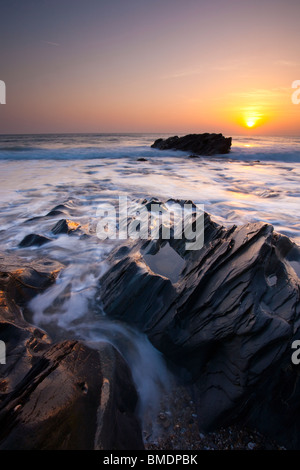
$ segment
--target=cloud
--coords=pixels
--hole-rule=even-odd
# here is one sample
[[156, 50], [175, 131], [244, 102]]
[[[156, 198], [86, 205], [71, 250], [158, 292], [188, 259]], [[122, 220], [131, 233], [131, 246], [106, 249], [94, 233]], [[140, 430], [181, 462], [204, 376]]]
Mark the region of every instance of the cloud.
[[283, 60], [276, 60], [275, 63], [275, 65], [277, 65], [285, 67], [295, 67], [299, 66], [299, 63], [293, 61]]
[[181, 70], [175, 71], [169, 74], [162, 76], [161, 79], [165, 79], [180, 78], [196, 75], [201, 74], [201, 72], [198, 68], [198, 70], [194, 69], [187, 69], [185, 70]]
[[57, 47], [58, 46], [60, 46], [60, 44], [54, 42], [46, 41], [42, 41], [45, 43], [49, 45]]
[[245, 62], [240, 60], [236, 60], [234, 61], [228, 61], [227, 63], [207, 64], [201, 68], [189, 68], [176, 70], [168, 74], [161, 77], [161, 79], [172, 79], [181, 78], [199, 75], [206, 71], [221, 72], [228, 72], [236, 70], [241, 69]]
[[252, 100], [261, 101], [266, 100], [264, 101], [268, 102], [277, 97], [281, 97], [287, 95], [285, 94], [290, 93], [290, 87], [276, 87], [278, 88], [262, 89], [253, 89], [243, 92], [232, 92], [228, 94], [242, 99], [248, 99]]

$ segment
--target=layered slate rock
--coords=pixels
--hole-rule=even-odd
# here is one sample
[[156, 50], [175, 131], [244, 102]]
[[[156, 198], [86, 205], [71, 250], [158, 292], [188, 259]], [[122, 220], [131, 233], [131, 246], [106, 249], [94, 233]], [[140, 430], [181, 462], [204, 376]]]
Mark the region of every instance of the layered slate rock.
[[[175, 366], [182, 369], [189, 382], [193, 384], [197, 400], [199, 423], [204, 431], [235, 422], [249, 423], [287, 445], [300, 447], [300, 426], [297, 417], [300, 411], [300, 388], [298, 382], [298, 368], [291, 363], [291, 343], [300, 337], [300, 249], [287, 238], [276, 233], [270, 224], [254, 223], [226, 229], [213, 222], [206, 213], [205, 218], [205, 244], [201, 250], [188, 252], [185, 248], [185, 240], [160, 240], [131, 242], [111, 255], [112, 266], [101, 279], [101, 287], [103, 306], [107, 314], [136, 325], [147, 334], [154, 345], [170, 359]], [[146, 253], [158, 257], [167, 243], [185, 262], [176, 282], [170, 280], [161, 267], [155, 271], [153, 262], [151, 268], [147, 263]]]
[[19, 244], [19, 247], [22, 248], [36, 246], [41, 246], [51, 241], [52, 240], [48, 238], [37, 234], [29, 234], [28, 236], [27, 234]]
[[168, 150], [172, 149], [176, 150], [187, 151], [197, 155], [206, 155], [208, 156], [218, 154], [226, 154], [230, 152], [232, 137], [225, 138], [222, 134], [208, 133], [204, 133], [202, 134], [191, 134], [181, 137], [175, 136], [164, 139], [161, 138], [156, 140], [150, 147], [162, 150]]
[[80, 228], [80, 224], [71, 220], [67, 219], [60, 219], [51, 230], [52, 233], [56, 235], [63, 234], [68, 234], [75, 233]]
[[100, 343], [91, 345], [73, 340], [61, 341], [53, 344], [49, 336], [44, 332], [25, 321], [20, 306], [52, 283], [62, 266], [46, 260], [27, 265], [22, 264], [20, 260], [8, 255], [1, 258], [0, 291], [0, 338], [6, 345], [6, 364], [0, 364], [0, 449], [142, 449], [143, 445], [139, 423], [134, 415], [138, 397], [128, 367], [118, 352], [110, 344]]

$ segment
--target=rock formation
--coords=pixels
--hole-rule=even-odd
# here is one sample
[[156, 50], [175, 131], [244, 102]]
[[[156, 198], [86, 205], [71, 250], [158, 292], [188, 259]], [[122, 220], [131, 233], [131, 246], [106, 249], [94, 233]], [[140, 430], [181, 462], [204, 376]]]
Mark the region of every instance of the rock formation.
[[[205, 218], [205, 244], [200, 251], [185, 251], [185, 240], [161, 240], [130, 242], [127, 248], [116, 249], [110, 258], [112, 266], [101, 280], [101, 296], [106, 314], [136, 325], [147, 334], [153, 344], [169, 358], [175, 368], [180, 369], [188, 382], [193, 383], [198, 406], [199, 423], [203, 430], [210, 430], [237, 422], [250, 424], [288, 446], [300, 447], [300, 425], [297, 417], [300, 410], [300, 392], [297, 367], [291, 363], [291, 343], [300, 337], [300, 249], [286, 237], [275, 233], [272, 226], [262, 223], [253, 223], [229, 229], [216, 225], [206, 213]], [[163, 273], [161, 266], [156, 270], [146, 262], [147, 255], [159, 258], [162, 249], [166, 245], [184, 260], [184, 265], [175, 284]], [[174, 268], [177, 262], [174, 256]]]
[[[300, 407], [299, 367], [291, 362], [293, 340], [300, 339], [300, 248], [285, 236], [277, 234], [270, 224], [252, 223], [227, 229], [214, 222], [208, 214], [204, 214], [204, 245], [200, 250], [188, 251], [184, 235], [180, 238], [123, 241], [110, 254], [107, 260], [109, 268], [99, 281], [99, 293], [106, 315], [127, 322], [145, 333], [156, 348], [165, 355], [171, 368], [184, 382], [193, 388], [199, 425], [204, 432], [231, 425], [252, 427], [288, 448], [300, 448], [300, 424], [298, 418]], [[0, 449], [136, 449], [143, 448], [140, 428], [135, 416], [137, 397], [128, 367], [117, 351], [110, 345], [101, 343], [94, 345], [74, 340], [66, 340], [53, 343], [46, 333], [25, 321], [22, 312], [31, 298], [52, 284], [63, 266], [56, 262], [44, 259], [30, 264], [7, 254], [0, 257], [0, 338], [7, 344], [7, 364], [1, 365], [0, 394]], [[152, 203], [160, 203], [154, 199], [142, 201], [148, 212]], [[165, 211], [169, 202], [183, 205], [185, 201], [167, 201], [161, 208]]]
[[22, 261], [8, 255], [0, 256], [0, 328], [1, 340], [5, 342], [7, 355], [6, 364], [0, 366], [0, 449], [18, 450], [43, 449], [142, 449], [143, 445], [139, 423], [134, 415], [137, 402], [137, 396], [128, 367], [118, 352], [108, 343], [99, 343], [95, 346], [72, 340], [61, 341], [53, 344], [49, 336], [43, 331], [26, 322], [19, 307], [43, 290], [53, 282], [62, 266], [57, 263], [47, 260], [26, 265]]
[[176, 150], [187, 151], [197, 155], [206, 155], [208, 156], [218, 154], [226, 154], [230, 152], [231, 145], [232, 141], [232, 137], [225, 138], [222, 134], [208, 133], [201, 134], [190, 134], [183, 137], [174, 136], [166, 139], [157, 139], [150, 147], [162, 150], [167, 150], [172, 149]]

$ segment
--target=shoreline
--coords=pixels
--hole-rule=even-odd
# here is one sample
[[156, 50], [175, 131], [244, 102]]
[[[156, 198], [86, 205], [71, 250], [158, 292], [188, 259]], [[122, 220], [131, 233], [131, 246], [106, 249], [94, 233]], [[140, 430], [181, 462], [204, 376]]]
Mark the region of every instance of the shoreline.
[[[234, 448], [243, 448], [246, 449], [250, 441], [252, 448], [284, 448], [286, 446], [285, 432], [289, 435], [289, 431], [285, 429], [282, 431], [280, 439], [284, 440], [275, 445], [271, 437], [263, 437], [266, 430], [262, 429], [259, 430], [253, 428], [253, 421], [251, 426], [251, 419], [246, 426], [243, 423], [244, 417], [238, 425], [235, 418], [230, 425], [230, 419], [225, 427], [222, 425], [222, 420], [217, 423], [208, 425], [209, 421], [217, 412], [222, 415], [221, 409], [218, 411], [218, 408], [213, 404], [217, 398], [210, 397], [210, 393], [206, 396], [205, 387], [209, 389], [213, 385], [209, 385], [211, 375], [203, 375], [205, 369], [203, 369], [203, 359], [210, 351], [208, 358], [211, 356], [205, 367], [213, 368], [221, 361], [222, 364], [222, 356], [227, 357], [221, 369], [224, 367], [226, 370], [229, 367], [229, 370], [233, 367], [231, 374], [237, 366], [238, 362], [235, 365], [237, 349], [236, 346], [230, 346], [235, 337], [238, 342], [243, 338], [251, 338], [251, 330], [253, 329], [253, 359], [257, 356], [259, 358], [258, 364], [265, 360], [264, 372], [255, 372], [259, 384], [262, 379], [261, 390], [264, 390], [265, 385], [263, 385], [265, 380], [264, 377], [266, 375], [270, 387], [277, 389], [283, 386], [277, 379], [277, 375], [272, 372], [271, 376], [269, 375], [268, 368], [270, 368], [270, 371], [274, 369], [272, 355], [264, 353], [268, 348], [275, 348], [273, 353], [281, 375], [284, 370], [286, 374], [289, 369], [285, 369], [290, 362], [290, 345], [293, 337], [287, 330], [284, 331], [286, 319], [283, 321], [283, 318], [288, 314], [282, 312], [282, 307], [280, 307], [283, 298], [283, 290], [281, 294], [281, 299], [272, 298], [269, 293], [274, 292], [274, 284], [279, 282], [282, 287], [289, 278], [289, 283], [294, 283], [294, 296], [296, 303], [294, 309], [299, 301], [296, 300], [297, 284], [299, 289], [300, 282], [295, 273], [292, 275], [291, 267], [294, 259], [300, 266], [300, 248], [289, 241], [288, 238], [281, 236], [272, 231], [272, 228], [265, 224], [250, 224], [227, 231], [211, 220], [207, 214], [205, 217], [205, 232], [207, 235], [204, 247], [198, 252], [185, 252], [183, 240], [168, 240], [173, 249], [186, 260], [186, 264], [178, 280], [173, 285], [165, 276], [152, 272], [141, 258], [141, 247], [145, 245], [151, 257], [156, 251], [158, 254], [162, 248], [161, 248], [167, 242], [159, 238], [157, 241], [127, 240], [125, 243], [118, 243], [104, 259], [106, 266], [105, 270], [95, 275], [95, 291], [91, 291], [91, 285], [89, 280], [86, 286], [92, 294], [101, 299], [101, 309], [104, 309], [106, 321], [109, 321], [106, 328], [105, 324], [100, 322], [98, 327], [99, 333], [94, 329], [93, 322], [97, 321], [97, 315], [101, 315], [101, 312], [97, 313], [95, 318], [88, 318], [79, 321], [80, 317], [76, 320], [76, 316], [74, 318], [77, 329], [82, 324], [84, 325], [87, 319], [90, 323], [91, 330], [86, 330], [94, 333], [90, 337], [86, 336], [84, 339], [84, 348], [89, 348], [89, 341], [92, 341], [93, 344], [95, 341], [107, 341], [120, 351], [122, 356], [126, 350], [125, 359], [129, 368], [133, 366], [128, 358], [135, 357], [130, 355], [126, 359], [130, 341], [138, 341], [135, 347], [140, 351], [139, 354], [149, 355], [150, 349], [143, 349], [149, 347], [131, 334], [130, 325], [132, 325], [136, 331], [145, 331], [151, 342], [157, 349], [166, 354], [173, 365], [173, 374], [177, 366], [181, 370], [187, 369], [191, 375], [187, 382], [187, 384], [192, 380], [194, 394], [196, 393], [196, 401], [188, 399], [187, 388], [180, 392], [180, 386], [170, 402], [177, 400], [177, 411], [169, 417], [166, 411], [160, 411], [155, 416], [157, 416], [158, 424], [163, 432], [151, 442], [151, 438], [145, 443], [146, 449], [166, 448], [170, 445], [176, 448], [181, 445], [184, 446], [185, 441], [186, 447], [192, 446], [192, 440], [197, 449], [209, 448], [223, 449], [231, 446]], [[53, 347], [48, 340], [44, 343], [46, 336], [37, 333], [41, 325], [36, 324], [34, 315], [33, 318], [33, 326], [32, 327], [22, 317], [28, 318], [29, 311], [33, 309], [35, 315], [44, 308], [44, 319], [46, 316], [55, 320], [56, 317], [58, 322], [57, 326], [64, 325], [60, 321], [64, 316], [64, 309], [71, 308], [70, 312], [75, 308], [74, 301], [69, 304], [67, 303], [73, 299], [68, 290], [72, 292], [74, 288], [74, 295], [79, 288], [82, 291], [82, 286], [80, 287], [74, 282], [74, 268], [72, 272], [68, 265], [58, 264], [62, 252], [60, 249], [67, 246], [70, 247], [74, 243], [74, 248], [78, 247], [78, 243], [85, 243], [90, 247], [91, 240], [94, 237], [89, 233], [88, 238], [81, 238], [85, 234], [79, 229], [78, 224], [69, 225], [68, 233], [56, 231], [57, 240], [62, 240], [61, 248], [58, 246], [58, 257], [48, 261], [42, 251], [47, 249], [48, 244], [40, 247], [34, 247], [22, 248], [22, 250], [28, 250], [33, 254], [34, 252], [40, 253], [41, 264], [35, 266], [35, 261], [32, 261], [32, 268], [24, 268], [23, 262], [15, 260], [10, 262], [15, 270], [7, 277], [7, 274], [3, 277], [2, 283], [3, 299], [1, 314], [4, 315], [2, 322], [8, 326], [7, 320], [4, 319], [10, 317], [10, 322], [17, 322], [15, 326], [25, 331], [29, 328], [28, 333], [34, 335], [35, 339], [26, 340], [27, 343], [24, 343], [25, 350], [34, 348], [26, 359], [27, 364], [23, 373], [27, 370], [29, 374], [34, 374], [34, 370], [40, 370], [30, 364], [39, 363], [41, 355], [41, 361], [44, 354], [52, 356], [49, 351], [58, 351], [60, 347], [66, 348], [68, 344], [73, 344], [72, 349], [77, 343], [76, 335], [72, 341], [72, 328], [70, 331], [71, 335], [64, 336], [63, 330], [60, 332], [60, 339], [54, 340]], [[283, 325], [278, 329], [278, 325], [273, 332], [269, 319], [266, 324], [264, 318], [265, 312], [256, 306], [255, 314], [252, 312], [252, 320], [247, 320], [249, 306], [245, 303], [245, 307], [238, 306], [246, 300], [234, 299], [237, 294], [243, 299], [243, 292], [235, 289], [239, 289], [239, 281], [235, 286], [234, 276], [231, 282], [236, 294], [230, 293], [230, 289], [222, 301], [223, 293], [217, 303], [224, 301], [224, 309], [228, 302], [226, 299], [228, 295], [232, 297], [233, 305], [230, 302], [226, 308], [228, 309], [228, 326], [226, 323], [221, 326], [227, 316], [222, 319], [222, 315], [217, 313], [221, 308], [216, 305], [210, 314], [208, 309], [208, 316], [199, 331], [199, 325], [196, 327], [189, 326], [181, 315], [189, 315], [191, 320], [188, 321], [195, 321], [195, 313], [193, 314], [193, 309], [201, 307], [197, 306], [199, 302], [198, 297], [203, 295], [206, 292], [212, 303], [214, 289], [212, 290], [212, 285], [216, 286], [219, 282], [221, 287], [225, 281], [224, 286], [229, 286], [229, 279], [225, 272], [210, 268], [210, 263], [218, 263], [218, 259], [222, 260], [221, 266], [224, 265], [224, 259], [228, 258], [228, 270], [230, 266], [236, 266], [240, 274], [235, 273], [236, 279], [243, 275], [244, 281], [248, 283], [249, 295], [253, 297], [254, 306], [256, 301], [255, 298], [269, 298], [269, 308], [275, 309], [273, 313], [274, 316], [274, 325], [278, 322]], [[15, 391], [13, 387], [7, 395], [11, 372], [8, 372], [6, 385], [2, 380], [1, 390], [2, 390], [2, 419], [6, 419], [8, 411], [13, 406], [22, 417], [27, 407], [31, 407], [31, 393], [25, 392], [29, 396], [21, 407], [11, 399], [11, 392], [13, 392], [12, 396], [20, 394], [17, 383], [20, 381], [21, 376], [17, 379]], [[196, 349], [194, 345], [195, 339], [185, 339], [185, 328], [188, 327], [200, 332], [200, 337], [204, 334], [204, 339], [208, 333], [212, 342], [205, 353], [205, 349], [202, 352], [201, 339], [195, 340], [200, 342]], [[43, 219], [48, 224], [51, 221], [51, 225], [56, 227], [58, 224], [54, 224], [57, 211], [66, 212], [76, 210], [76, 205], [71, 205], [68, 207], [64, 205], [52, 209], [46, 217], [39, 219], [39, 224], [43, 223]], [[215, 343], [218, 335], [225, 335], [223, 340], [221, 341], [220, 346], [224, 340], [224, 347], [229, 348], [225, 355], [222, 352], [219, 356], [219, 345], [215, 359], [211, 349]], [[20, 426], [31, 426], [35, 415], [28, 414], [26, 420], [23, 419], [21, 421], [19, 419], [11, 421], [11, 433], [19, 432], [18, 427], [22, 421], [28, 423]], [[8, 332], [7, 341], [8, 358], [19, 357], [21, 360], [24, 353], [21, 346], [15, 343], [13, 347], [20, 351], [12, 354], [9, 344], [12, 338]], [[130, 426], [134, 426], [133, 435], [140, 435], [136, 442], [142, 442], [142, 429], [138, 431], [137, 422], [135, 420], [134, 406], [128, 415], [131, 421]], [[110, 337], [103, 337], [103, 331], [114, 329], [120, 335], [121, 343], [116, 342]], [[270, 412], [274, 420], [276, 418], [281, 424], [281, 410], [275, 412], [271, 405], [272, 402], [263, 405], [263, 400], [260, 406], [271, 407], [272, 411]], [[259, 343], [256, 342], [255, 323], [263, 325], [260, 328], [263, 335]], [[117, 398], [105, 399], [107, 404], [110, 403], [111, 412], [115, 413], [118, 409], [117, 403], [112, 401]], [[234, 379], [226, 393], [233, 393], [233, 398], [236, 392], [239, 394], [239, 385], [237, 390]], [[7, 254], [2, 259], [2, 273], [8, 273], [8, 268], [4, 266], [10, 261]], [[0, 448], [11, 448], [11, 438], [5, 444], [7, 438], [0, 440]], [[249, 384], [250, 388], [244, 384], [245, 389], [243, 393], [246, 394], [244, 398], [248, 403], [252, 386]], [[246, 374], [244, 380], [251, 373], [250, 370], [245, 370], [242, 362], [238, 374]], [[78, 391], [84, 395], [91, 388], [88, 382]], [[259, 278], [264, 271], [264, 286], [255, 282], [254, 279]], [[45, 401], [41, 400], [36, 412], [45, 411]], [[216, 389], [221, 386], [227, 388], [221, 373], [219, 385], [215, 384]], [[190, 346], [195, 351], [200, 347], [200, 351], [193, 353], [194, 358], [191, 363], [190, 352], [188, 352]], [[252, 253], [250, 267], [244, 258], [249, 249], [249, 255]], [[288, 321], [296, 322], [300, 312], [291, 315]], [[212, 399], [212, 409], [209, 411], [209, 405], [207, 411], [205, 411], [205, 402]], [[112, 442], [98, 444], [109, 450], [114, 444]], [[75, 265], [75, 269], [82, 265], [82, 262], [86, 264], [86, 256], [83, 253], [82, 262], [79, 259], [79, 264]], [[213, 284], [210, 281], [204, 281], [206, 276], [217, 276]], [[239, 334], [238, 331], [232, 339], [231, 329], [243, 328]], [[43, 394], [48, 397], [47, 389], [44, 386], [44, 378], [40, 385], [43, 387]], [[114, 393], [115, 379], [112, 378], [110, 393]], [[21, 308], [18, 313], [12, 306], [15, 301]], [[194, 296], [202, 282], [204, 291]], [[232, 316], [230, 312], [235, 304], [238, 312]], [[132, 448], [133, 445], [125, 441], [122, 445], [125, 445], [125, 448]], [[130, 284], [131, 300], [128, 299], [127, 286]], [[162, 304], [157, 304], [155, 299], [161, 297], [164, 299]], [[208, 264], [203, 271], [201, 258], [206, 259], [205, 264]], [[255, 289], [265, 289], [265, 294], [258, 294]], [[252, 405], [252, 412], [257, 420], [255, 404]], [[189, 411], [185, 400], [193, 401]], [[43, 441], [38, 441], [35, 445], [43, 448]], [[175, 305], [178, 312], [174, 317], [172, 310]], [[93, 265], [87, 265], [89, 273], [93, 271]], [[290, 303], [289, 299], [291, 293], [286, 293], [286, 302]], [[235, 411], [235, 407], [232, 409], [234, 416], [241, 405], [240, 403]], [[88, 307], [89, 303], [81, 304], [80, 309]], [[14, 366], [12, 363], [9, 364], [8, 371], [13, 370]], [[290, 266], [289, 271], [282, 267], [288, 263]], [[212, 433], [208, 429], [212, 425], [216, 430]], [[196, 436], [200, 431], [202, 437], [196, 441]], [[64, 323], [66, 330], [73, 324]], [[178, 335], [178, 326], [181, 324], [179, 332], [182, 331], [176, 340], [176, 335]], [[125, 380], [123, 371], [115, 372], [119, 375], [121, 374]], [[235, 351], [234, 356], [230, 359], [231, 350]], [[272, 255], [274, 247], [277, 256], [273, 259], [274, 255]], [[130, 328], [127, 330], [122, 325], [128, 324]], [[50, 272], [45, 279], [45, 269]], [[82, 282], [85, 284], [84, 275], [81, 273]], [[289, 378], [291, 381], [294, 373], [297, 374], [296, 369]], [[103, 388], [106, 382], [102, 382], [102, 395], [104, 393]], [[122, 350], [121, 344], [125, 343], [125, 350]], [[271, 271], [268, 272], [269, 269], [273, 270], [275, 268], [276, 275]], [[210, 324], [209, 329], [204, 325], [208, 322]], [[209, 300], [202, 300], [205, 306]], [[257, 272], [254, 278], [250, 273]], [[232, 257], [238, 256], [234, 263]], [[96, 288], [99, 282], [99, 294]], [[274, 334], [277, 335], [276, 330], [279, 334], [275, 340]], [[147, 376], [141, 376], [143, 382]], [[255, 395], [259, 389], [257, 384]], [[47, 447], [55, 444], [47, 443]], [[200, 324], [203, 312], [199, 318]], [[181, 400], [183, 400], [184, 406], [181, 406]], [[47, 428], [47, 418], [44, 424]], [[61, 223], [60, 230], [64, 230]], [[44, 327], [48, 331], [47, 323]], [[16, 379], [21, 372], [17, 372]], [[183, 311], [183, 302], [186, 304]], [[171, 333], [174, 324], [175, 330]], [[34, 363], [29, 359], [32, 356]], [[61, 360], [58, 359], [58, 368]], [[297, 438], [295, 433], [292, 439]], [[217, 326], [219, 321], [221, 321], [220, 326]], [[157, 360], [155, 355], [152, 360]], [[33, 243], [36, 243], [36, 239], [33, 239]], [[241, 243], [243, 247], [237, 247]], [[220, 292], [225, 289], [222, 286]], [[216, 314], [216, 320], [212, 320]], [[245, 342], [245, 348], [249, 339]], [[226, 402], [223, 402], [226, 410]], [[136, 377], [134, 380], [137, 387]], [[263, 330], [267, 328], [268, 333]], [[198, 367], [203, 371], [200, 373]], [[247, 322], [243, 325], [244, 319]], [[195, 273], [199, 271], [195, 278]], [[198, 279], [203, 278], [203, 282]], [[194, 277], [197, 281], [195, 285]], [[34, 283], [38, 283], [36, 288]], [[176, 327], [176, 322], [180, 321]], [[244, 333], [242, 331], [246, 327], [246, 329]], [[207, 342], [207, 337], [203, 344]], [[74, 373], [77, 374], [76, 367]], [[108, 374], [111, 369], [107, 369]], [[97, 260], [94, 260], [97, 266]], [[119, 278], [119, 269], [121, 269]], [[277, 279], [274, 281], [274, 275]], [[62, 292], [63, 295], [59, 301]], [[147, 311], [147, 317], [144, 312]], [[282, 323], [280, 323], [283, 314]], [[76, 427], [74, 430], [76, 436]], [[249, 270], [250, 277], [247, 273]], [[69, 286], [67, 291], [64, 290]], [[279, 309], [277, 314], [274, 313]], [[230, 438], [231, 432], [233, 437]], [[178, 320], [174, 320], [178, 316]], [[180, 345], [182, 343], [183, 350]], [[108, 362], [104, 359], [104, 363]], [[218, 374], [214, 376], [218, 378]], [[205, 385], [205, 381], [209, 382]], [[212, 312], [215, 312], [212, 317]], [[78, 380], [75, 375], [75, 380]], [[103, 429], [106, 429], [106, 424]], [[75, 340], [76, 343], [71, 342]], [[52, 305], [51, 310], [49, 308]], [[207, 427], [207, 431], [204, 430]]]
[[[294, 423], [297, 412], [296, 366], [291, 362], [292, 344], [298, 333], [300, 266], [300, 227], [297, 221], [299, 192], [300, 162], [237, 161], [229, 154], [224, 158], [159, 153], [153, 158], [141, 151], [144, 156], [128, 155], [130, 148], [125, 146], [114, 158], [66, 160], [37, 160], [1, 161], [3, 198], [0, 213], [2, 219], [1, 262], [1, 316], [8, 363], [0, 366], [4, 375], [0, 383], [0, 422], [9, 424], [0, 437], [0, 448], [83, 448], [167, 450], [282, 449], [297, 448], [300, 435], [296, 421], [291, 429], [285, 427], [286, 412]], [[148, 213], [153, 202], [163, 209], [188, 203], [204, 204], [204, 246], [188, 251], [185, 230], [180, 238], [163, 239], [162, 233], [155, 239], [99, 240], [98, 233], [101, 204], [114, 204], [121, 197], [127, 197], [133, 211], [127, 221], [136, 223], [141, 212]], [[45, 430], [31, 440], [21, 437], [28, 429]], [[91, 429], [81, 435], [75, 419]], [[175, 230], [175, 215], [170, 218], [171, 233]], [[65, 416], [66, 428], [61, 425], [61, 413]], [[61, 441], [54, 437], [57, 425]], [[111, 419], [117, 424], [117, 428], [110, 426]], [[287, 410], [286, 393], [290, 393]], [[64, 438], [69, 433], [72, 437], [70, 441]], [[272, 227], [274, 221], [281, 230]]]

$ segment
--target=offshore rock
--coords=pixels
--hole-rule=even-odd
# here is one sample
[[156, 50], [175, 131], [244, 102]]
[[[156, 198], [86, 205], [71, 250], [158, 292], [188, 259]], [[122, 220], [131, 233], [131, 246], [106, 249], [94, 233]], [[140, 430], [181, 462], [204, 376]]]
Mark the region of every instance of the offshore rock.
[[208, 156], [218, 154], [226, 154], [230, 152], [232, 137], [225, 138], [222, 134], [208, 133], [204, 133], [202, 134], [190, 134], [183, 137], [174, 136], [166, 139], [157, 139], [150, 147], [162, 150], [168, 150], [172, 149], [191, 152], [196, 155], [206, 155]]

